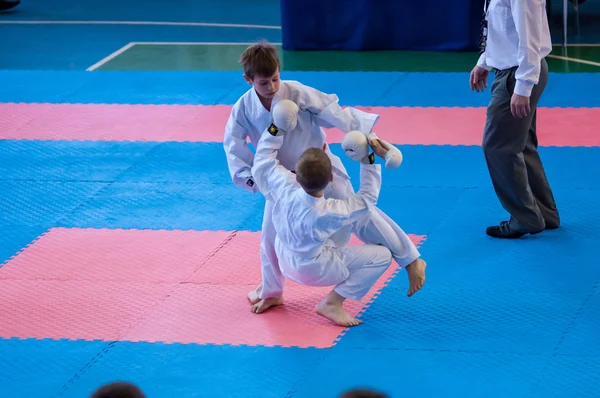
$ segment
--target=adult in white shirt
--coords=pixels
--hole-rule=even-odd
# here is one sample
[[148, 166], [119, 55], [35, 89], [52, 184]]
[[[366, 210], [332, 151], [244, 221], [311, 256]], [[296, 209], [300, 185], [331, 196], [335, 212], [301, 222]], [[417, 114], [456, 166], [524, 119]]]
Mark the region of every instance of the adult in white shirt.
[[486, 233], [490, 236], [500, 238], [518, 238], [528, 233], [533, 234], [558, 227], [560, 223], [559, 213], [540, 158], [537, 150], [538, 142], [536, 131], [536, 108], [548, 81], [548, 67], [545, 58], [551, 51], [552, 45], [544, 0], [486, 0], [484, 26], [487, 22], [487, 34], [482, 41], [482, 53], [470, 76], [470, 85], [472, 90], [483, 91], [487, 86], [487, 78], [490, 70], [495, 69], [495, 78], [491, 86], [492, 98], [488, 106], [483, 141], [484, 154], [495, 191], [503, 207], [512, 216], [508, 220], [487, 228]]

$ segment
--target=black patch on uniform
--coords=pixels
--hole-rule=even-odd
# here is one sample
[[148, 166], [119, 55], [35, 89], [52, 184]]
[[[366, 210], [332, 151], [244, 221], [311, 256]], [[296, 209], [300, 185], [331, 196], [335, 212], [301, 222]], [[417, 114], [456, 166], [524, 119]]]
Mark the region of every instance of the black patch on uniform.
[[276, 126], [272, 123], [269, 127], [268, 129], [269, 133], [273, 136], [277, 136], [279, 132], [279, 130], [277, 126]]
[[250, 177], [246, 182], [246, 183], [249, 187], [253, 187], [254, 186], [254, 182]]
[[369, 161], [370, 164], [374, 164], [375, 162], [375, 156], [373, 151], [372, 153], [370, 153], [368, 157]]

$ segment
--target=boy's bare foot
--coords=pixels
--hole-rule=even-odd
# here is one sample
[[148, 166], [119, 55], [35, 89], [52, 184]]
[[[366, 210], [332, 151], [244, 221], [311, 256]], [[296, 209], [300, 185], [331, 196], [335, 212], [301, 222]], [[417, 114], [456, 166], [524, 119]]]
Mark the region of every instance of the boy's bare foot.
[[328, 319], [336, 324], [340, 326], [349, 327], [356, 326], [362, 323], [362, 320], [357, 319], [351, 316], [345, 311], [340, 303], [330, 303], [326, 298], [317, 304], [316, 309], [316, 313]]
[[422, 288], [425, 283], [425, 270], [427, 265], [425, 261], [419, 258], [407, 266], [406, 270], [408, 274], [409, 282], [409, 286], [408, 295], [409, 297], [413, 295]]
[[259, 297], [260, 292], [262, 288], [262, 283], [260, 283], [256, 288], [248, 293], [248, 298], [251, 304], [253, 305], [257, 303], [261, 300]]
[[268, 299], [263, 299], [251, 306], [251, 312], [258, 314], [265, 312], [269, 308], [281, 305], [283, 305], [283, 298], [266, 298]]

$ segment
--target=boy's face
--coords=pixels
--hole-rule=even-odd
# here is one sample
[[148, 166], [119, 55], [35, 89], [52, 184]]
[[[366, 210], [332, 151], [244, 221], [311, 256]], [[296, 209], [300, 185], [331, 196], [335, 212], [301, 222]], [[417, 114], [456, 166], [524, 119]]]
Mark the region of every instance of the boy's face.
[[275, 74], [269, 77], [255, 75], [254, 79], [249, 79], [245, 74], [244, 77], [249, 84], [253, 85], [256, 91], [261, 97], [269, 99], [273, 98], [278, 91], [280, 87], [280, 74], [278, 70]]

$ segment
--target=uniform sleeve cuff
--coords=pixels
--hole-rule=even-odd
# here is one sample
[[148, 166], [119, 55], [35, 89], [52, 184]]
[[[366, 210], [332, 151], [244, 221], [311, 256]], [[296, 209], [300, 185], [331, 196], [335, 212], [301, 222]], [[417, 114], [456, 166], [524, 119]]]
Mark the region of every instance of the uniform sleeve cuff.
[[515, 94], [526, 97], [530, 97], [534, 84], [521, 80], [517, 80], [516, 83], [514, 91]]
[[489, 71], [493, 68], [490, 68], [486, 63], [486, 57], [484, 52], [483, 54], [481, 54], [476, 65], [488, 71]]

